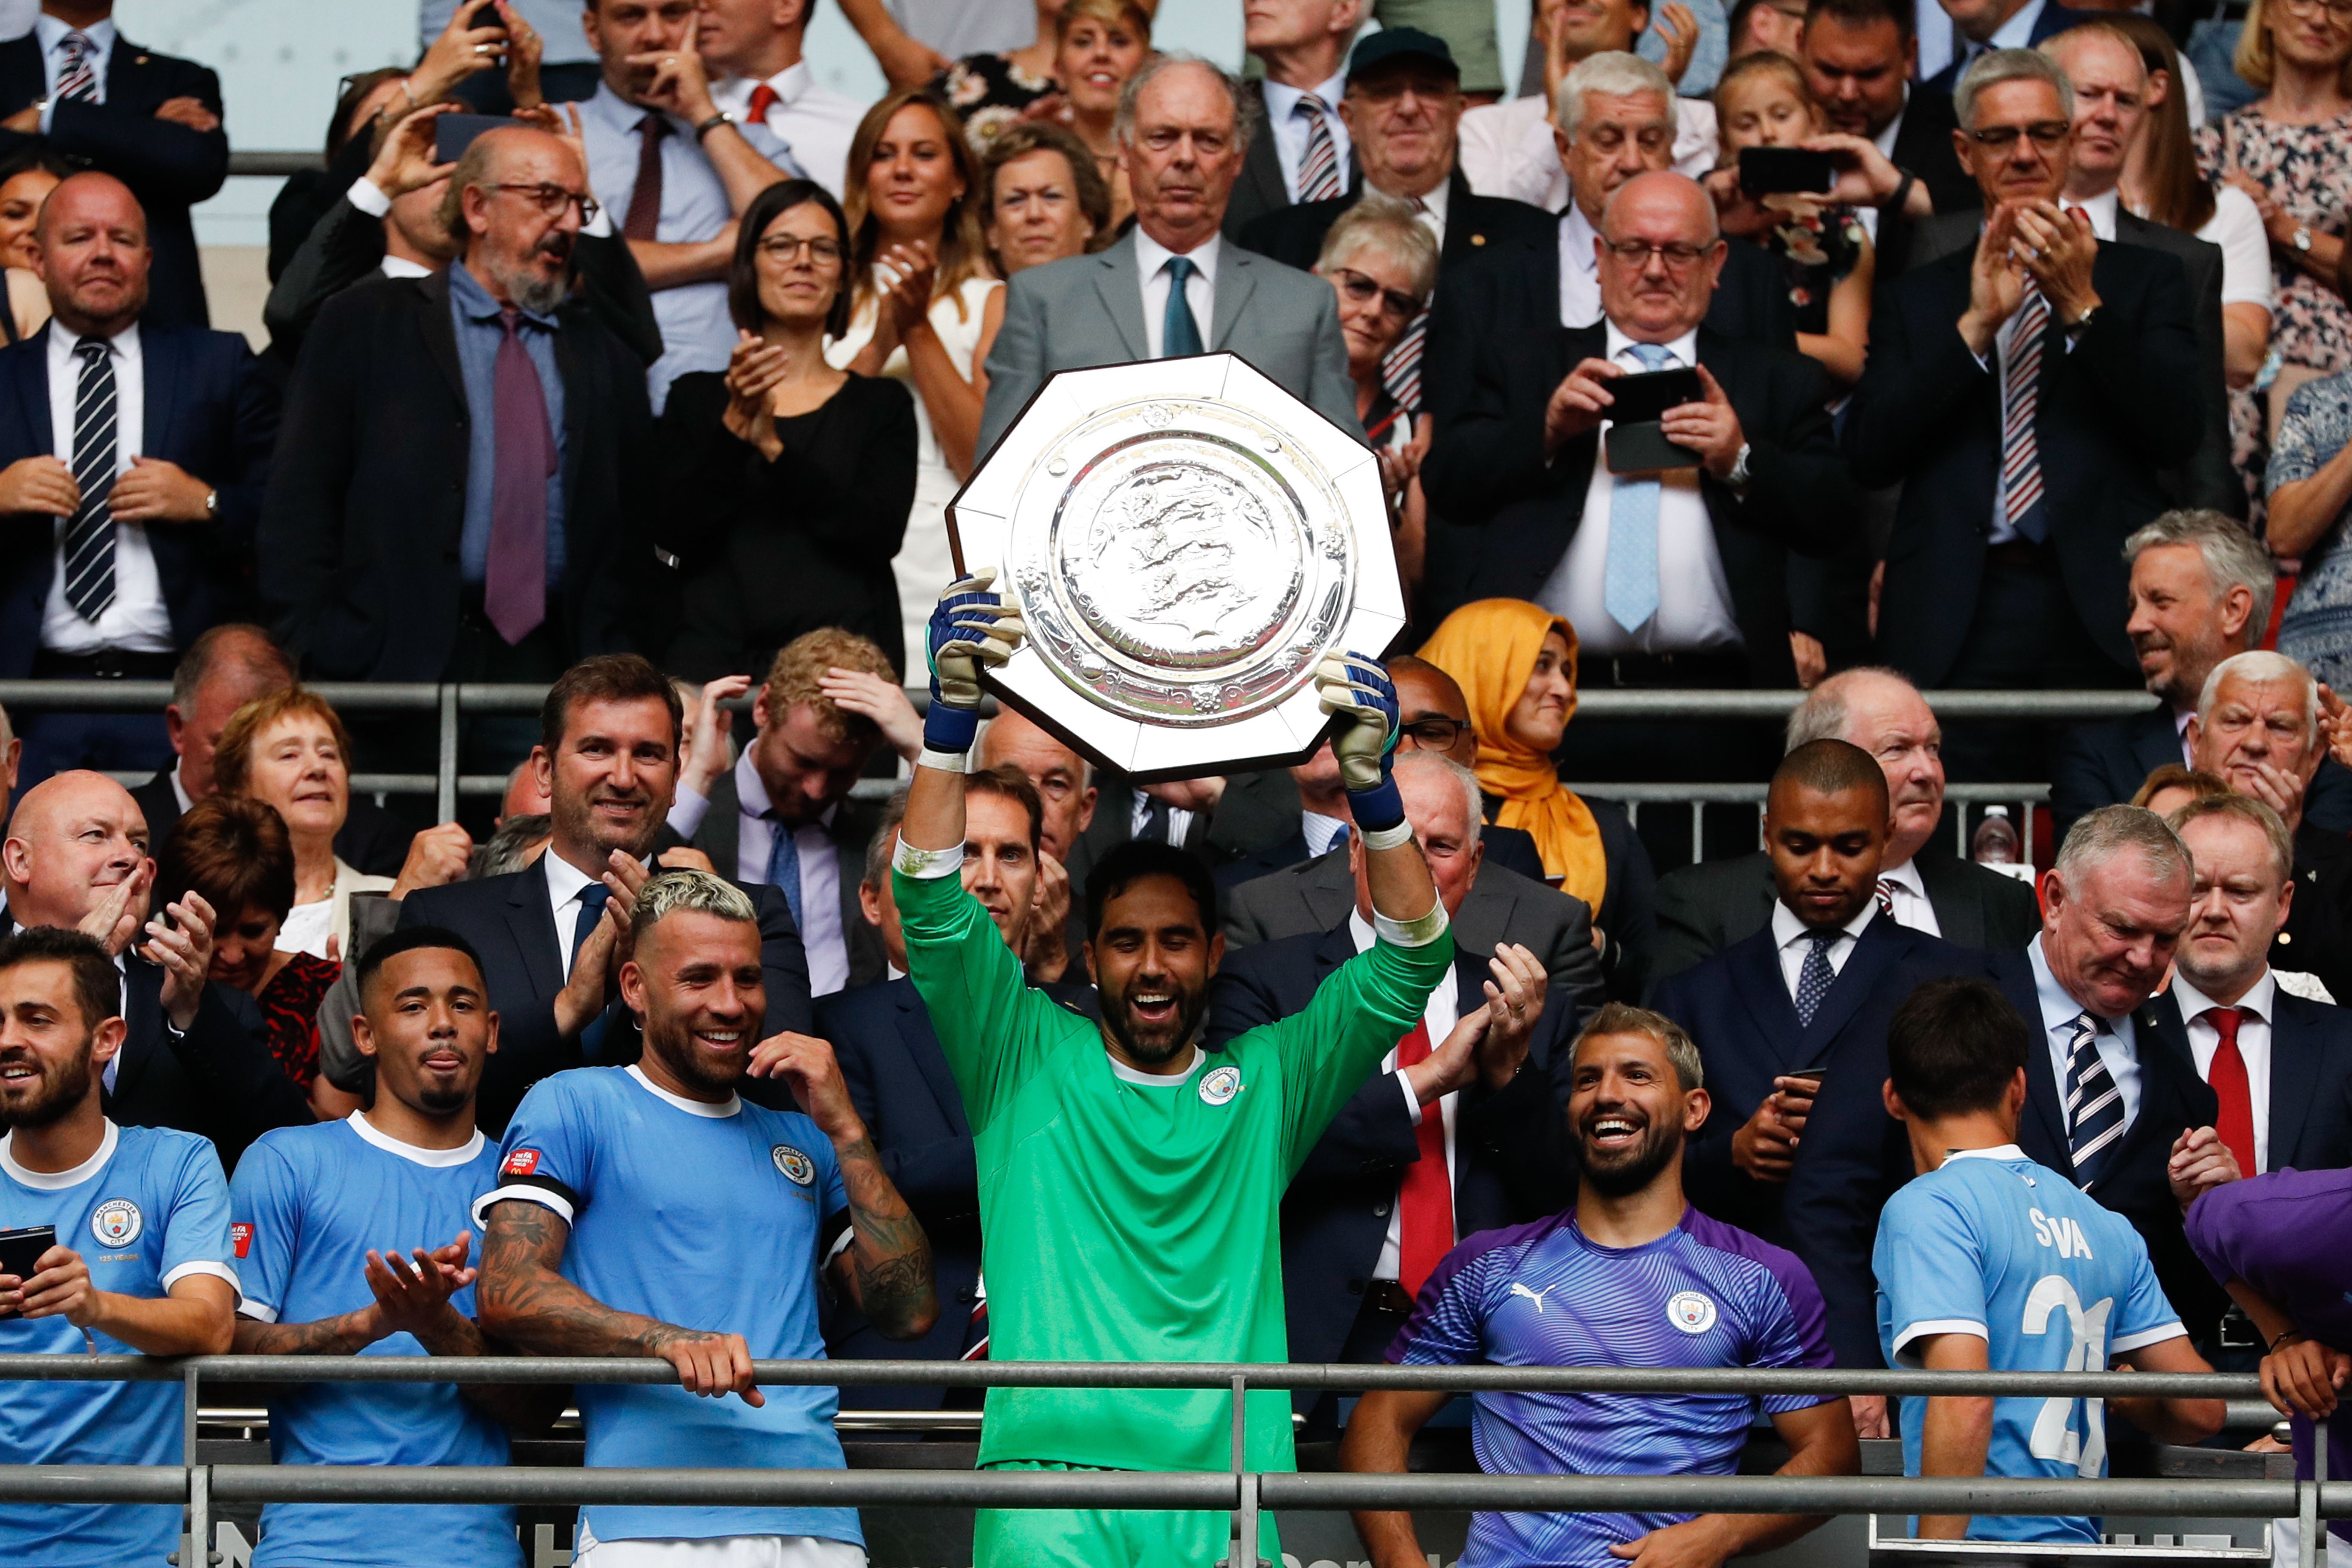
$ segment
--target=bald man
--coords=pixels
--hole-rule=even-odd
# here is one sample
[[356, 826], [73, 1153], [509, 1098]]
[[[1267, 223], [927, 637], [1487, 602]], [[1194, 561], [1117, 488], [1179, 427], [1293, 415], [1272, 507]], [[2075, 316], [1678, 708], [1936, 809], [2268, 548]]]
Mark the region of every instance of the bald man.
[[[434, 278], [373, 279], [343, 291], [322, 309], [306, 345], [260, 523], [259, 587], [281, 642], [310, 675], [335, 679], [551, 681], [582, 656], [627, 649], [634, 622], [664, 570], [646, 521], [664, 514], [650, 491], [652, 431], [642, 364], [572, 292], [573, 253], [589, 198], [587, 174], [570, 142], [521, 127], [493, 131], [474, 142], [453, 171], [442, 219], [461, 241], [459, 258]], [[509, 311], [528, 364], [497, 369]]]
[[[207, 627], [234, 616], [254, 570], [250, 544], [278, 425], [278, 403], [241, 335], [147, 320], [152, 258], [145, 213], [128, 185], [108, 174], [85, 172], [65, 180], [48, 197], [34, 234], [38, 264], [53, 315], [42, 331], [0, 352], [0, 514], [13, 518], [0, 548], [0, 679], [169, 679], [178, 658]], [[26, 776], [35, 782], [69, 767], [152, 770], [173, 756], [163, 723], [154, 713], [47, 713], [26, 715]]]
[[106, 1113], [120, 1124], [173, 1127], [210, 1136], [229, 1165], [246, 1144], [271, 1127], [307, 1124], [314, 1119], [306, 1095], [278, 1066], [264, 1044], [260, 1015], [249, 996], [207, 983], [215, 911], [197, 895], [151, 912], [150, 895], [155, 873], [146, 823], [127, 790], [99, 773], [72, 770], [35, 785], [19, 800], [0, 846], [0, 885], [7, 898], [0, 931], [41, 925], [81, 930], [105, 945], [121, 976], [126, 1040], [101, 1079]]

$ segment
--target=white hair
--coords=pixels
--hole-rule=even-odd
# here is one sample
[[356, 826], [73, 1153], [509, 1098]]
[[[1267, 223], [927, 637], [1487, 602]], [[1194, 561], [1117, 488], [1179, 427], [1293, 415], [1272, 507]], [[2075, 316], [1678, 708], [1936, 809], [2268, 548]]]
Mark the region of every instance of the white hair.
[[1853, 687], [1866, 679], [1893, 682], [1917, 695], [1917, 687], [1906, 677], [1891, 668], [1862, 666], [1848, 668], [1814, 686], [1790, 715], [1786, 724], [1784, 754], [1813, 742], [1825, 739], [1843, 739], [1848, 717], [1847, 695]]
[[1439, 265], [1438, 243], [1407, 200], [1369, 190], [1356, 203], [1339, 215], [1328, 232], [1313, 269], [1322, 276], [1360, 250], [1370, 249], [1398, 267], [1409, 279], [1408, 292], [1425, 300], [1434, 286]]
[[2291, 680], [2300, 683], [2304, 698], [2304, 736], [2307, 742], [2318, 737], [2318, 709], [2317, 682], [2305, 665], [2281, 653], [2252, 649], [2220, 662], [2208, 676], [2198, 702], [2197, 714], [2200, 728], [2208, 724], [2224, 679], [2231, 676], [2255, 682]]
[[1614, 97], [1629, 97], [1644, 93], [1654, 94], [1664, 101], [1669, 132], [1676, 127], [1678, 110], [1674, 83], [1658, 66], [1628, 51], [1604, 51], [1587, 58], [1565, 74], [1557, 90], [1555, 101], [1556, 123], [1571, 142], [1580, 127], [1587, 96], [1595, 93]]
[[1958, 122], [1966, 131], [1974, 131], [1977, 101], [1983, 90], [2000, 82], [2014, 80], [2039, 80], [2053, 86], [2059, 98], [2063, 116], [2071, 121], [2074, 107], [2074, 94], [2071, 79], [2053, 59], [2032, 48], [1990, 49], [1980, 55], [1961, 76], [1953, 91], [1953, 104]]
[[1244, 149], [1257, 132], [1263, 100], [1256, 95], [1244, 92], [1237, 79], [1213, 62], [1184, 50], [1154, 51], [1123, 86], [1115, 113], [1114, 140], [1118, 145], [1130, 145], [1140, 93], [1160, 76], [1180, 67], [1197, 67], [1213, 77], [1232, 105], [1234, 140]]
[[[999, 720], [993, 715], [982, 721], [975, 731], [973, 742], [968, 755], [976, 762], [986, 753], [987, 739]], [[1084, 753], [1067, 747], [1079, 761], [1079, 786], [1081, 793], [1094, 785], [1094, 764]], [[1045, 731], [1060, 744], [1059, 737], [1052, 737], [1052, 731]]]
[[1484, 797], [1475, 773], [1444, 753], [1418, 748], [1396, 752], [1393, 760], [1393, 771], [1402, 777], [1408, 772], [1439, 772], [1454, 782], [1462, 793], [1467, 828], [1464, 842], [1466, 848], [1479, 842], [1484, 818]]
[[2243, 525], [2215, 510], [2185, 509], [2164, 512], [2131, 534], [2125, 542], [2122, 556], [2128, 568], [2145, 550], [2164, 546], [2190, 546], [2199, 552], [2215, 599], [2221, 599], [2231, 586], [2243, 585], [2252, 596], [2245, 632], [2250, 638], [2259, 637], [2268, 626], [2278, 584], [2272, 559]]
[[735, 885], [713, 874], [691, 868], [662, 870], [648, 879], [639, 890], [630, 917], [633, 937], [641, 943], [646, 934], [664, 918], [680, 911], [704, 912], [735, 923], [757, 923], [758, 916], [748, 896]]
[[2080, 893], [2084, 873], [2099, 868], [2124, 852], [2140, 854], [2151, 870], [2165, 879], [2193, 877], [2193, 858], [2173, 828], [2162, 818], [2142, 807], [2116, 805], [2098, 808], [2079, 818], [2068, 833], [2055, 858], [2055, 869], [2069, 893]]

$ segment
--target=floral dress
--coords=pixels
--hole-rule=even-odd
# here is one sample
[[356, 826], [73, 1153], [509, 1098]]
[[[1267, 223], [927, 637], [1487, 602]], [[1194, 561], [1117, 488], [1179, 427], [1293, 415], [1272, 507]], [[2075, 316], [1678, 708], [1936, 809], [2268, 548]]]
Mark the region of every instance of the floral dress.
[[[2352, 112], [2316, 125], [2282, 125], [2267, 119], [2251, 104], [2196, 131], [2195, 149], [2202, 174], [2218, 185], [2231, 173], [2242, 173], [2273, 202], [2317, 233], [2344, 237], [2352, 208], [2352, 161], [2345, 152], [2352, 139]], [[2352, 310], [2333, 289], [2298, 268], [2281, 263], [2272, 307], [2272, 353], [2277, 361], [2330, 373], [2352, 368]], [[2257, 388], [2231, 392], [2232, 458], [2255, 504], [2250, 521], [2258, 533], [2263, 524], [2264, 474], [2268, 455], [2267, 416], [2261, 387], [2270, 380], [2266, 374]]]
[[1783, 211], [1766, 245], [1780, 263], [1784, 282], [1796, 314], [1796, 331], [1822, 336], [1829, 331], [1829, 306], [1832, 290], [1857, 267], [1869, 240], [1853, 208], [1843, 206], [1817, 207], [1809, 203]]
[[1028, 105], [1060, 89], [1053, 78], [1032, 76], [1001, 54], [974, 54], [957, 60], [933, 82], [933, 87], [962, 121], [968, 141], [976, 155], [984, 157], [992, 140], [1007, 127], [1021, 121]]
[[318, 1074], [320, 1047], [315, 1018], [326, 994], [341, 975], [341, 963], [298, 952], [291, 955], [257, 994], [257, 1000], [264, 1016], [268, 1048], [283, 1071], [297, 1084], [307, 1089]]

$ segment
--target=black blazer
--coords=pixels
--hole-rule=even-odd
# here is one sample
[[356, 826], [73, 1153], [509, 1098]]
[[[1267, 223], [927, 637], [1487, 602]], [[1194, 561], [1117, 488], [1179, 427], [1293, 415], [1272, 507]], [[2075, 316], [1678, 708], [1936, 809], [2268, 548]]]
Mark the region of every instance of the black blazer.
[[[1215, 868], [1213, 874], [1219, 888], [1229, 896], [1232, 890], [1243, 884], [1305, 862], [1313, 858], [1302, 829], [1278, 843]], [[1531, 835], [1521, 829], [1504, 827], [1490, 823], [1481, 826], [1482, 867], [1500, 867], [1539, 882], [1544, 877], [1540, 858]]]
[[[1908, 1179], [1907, 1143], [1899, 1173], [1889, 1172], [1890, 1129], [1900, 1134], [1877, 1096], [1885, 1076], [1885, 1029], [1894, 1012], [1920, 983], [1946, 974], [1989, 973], [1989, 957], [1875, 917], [1866, 925], [1809, 1026], [1800, 1026], [1770, 930], [1761, 930], [1658, 987], [1652, 1005], [1685, 1026], [1699, 1047], [1714, 1107], [1706, 1124], [1685, 1146], [1684, 1178], [1692, 1203], [1710, 1215], [1793, 1249], [1811, 1268], [1829, 1306], [1829, 1335], [1840, 1365], [1880, 1365], [1869, 1252], [1890, 1175]], [[1731, 1163], [1730, 1138], [1769, 1094], [1775, 1075], [1826, 1064], [1822, 1090], [1806, 1124], [1789, 1184], [1780, 1187], [1750, 1180]], [[1866, 1086], [1870, 1092], [1832, 1095], [1848, 1085]]]
[[[433, 924], [456, 931], [471, 943], [481, 959], [490, 1005], [499, 1016], [499, 1049], [488, 1061], [481, 1085], [476, 1120], [489, 1136], [499, 1136], [530, 1085], [559, 1071], [587, 1064], [577, 1039], [565, 1040], [555, 1027], [554, 1003], [563, 985], [562, 950], [551, 910], [545, 866], [551, 848], [521, 872], [414, 891], [401, 903], [400, 929]], [[772, 887], [737, 883], [759, 913], [766, 998], [761, 1038], [786, 1030], [808, 1032], [812, 1018], [805, 957], [784, 898]], [[633, 1015], [608, 981], [604, 1038], [596, 1065], [624, 1065], [636, 1060], [642, 1045]], [[746, 1079], [740, 1089], [744, 1098], [780, 1109], [795, 1109], [787, 1088], [779, 1082]]]
[[[366, 796], [355, 793], [350, 797], [345, 823], [333, 840], [333, 852], [338, 858], [364, 874], [395, 878], [404, 865], [415, 831]], [[160, 770], [148, 782], [129, 790], [147, 823], [151, 845], [160, 846], [182, 816], [171, 777], [178, 766], [175, 761]]]
[[[880, 818], [879, 809], [853, 800], [841, 801], [827, 833], [836, 855], [839, 911], [850, 965], [846, 990], [866, 986], [886, 977], [888, 961], [878, 931], [865, 920], [859, 899], [866, 854]], [[704, 816], [690, 842], [693, 847], [708, 855], [719, 874], [734, 880], [740, 864], [740, 800], [731, 768], [715, 782]]]
[[[1605, 1000], [1601, 960], [1591, 942], [1591, 914], [1583, 900], [1497, 867], [1486, 864], [1451, 921], [1457, 949], [1482, 966], [1501, 942], [1524, 944], [1543, 962], [1549, 978], [1549, 1002], [1573, 997], [1573, 1023], [1579, 1027]], [[1355, 905], [1355, 889], [1345, 850], [1336, 850], [1233, 889], [1224, 921], [1229, 956], [1254, 945], [1308, 935], [1319, 936], [1343, 927]]]
[[[205, 523], [157, 523], [147, 528], [176, 647], [184, 649], [209, 626], [252, 614], [255, 531], [279, 425], [278, 398], [240, 334], [158, 324], [143, 317], [140, 325], [143, 399], [142, 454], [171, 461], [219, 489], [219, 517]], [[26, 678], [39, 649], [42, 611], [52, 583], [56, 520], [36, 514], [14, 518], [0, 532], [0, 677]], [[58, 455], [51, 416], [47, 353], [52, 324], [0, 352], [0, 468], [34, 455]]]
[[[1504, 244], [1537, 246], [1556, 242], [1558, 219], [1540, 208], [1510, 199], [1476, 195], [1457, 165], [1448, 177], [1445, 232], [1440, 256], [1440, 279], [1456, 267]], [[1358, 177], [1344, 196], [1317, 202], [1290, 205], [1263, 214], [1249, 223], [1240, 241], [1245, 247], [1302, 270], [1312, 270], [1332, 223], [1363, 195], [1362, 181]], [[1264, 137], [1268, 152], [1272, 152], [1271, 137]]]
[[[1255, 80], [1243, 83], [1244, 118], [1254, 118], [1257, 129], [1248, 142], [1244, 165], [1232, 190], [1220, 230], [1224, 237], [1246, 246], [1243, 232], [1255, 218], [1294, 205], [1283, 174], [1264, 98], [1263, 82]], [[1346, 184], [1352, 190], [1361, 177], [1351, 145], [1345, 174]]]
[[2295, 891], [2287, 921], [2273, 941], [2268, 958], [2273, 969], [2315, 973], [2331, 996], [2352, 999], [2352, 839], [2320, 828], [2306, 820], [2298, 825], [2294, 836]]
[[[2170, 706], [2161, 703], [2142, 713], [2097, 724], [2063, 726], [2050, 746], [2051, 805], [2055, 834], [2060, 841], [2078, 818], [2099, 806], [2128, 801], [2157, 767], [2182, 763], [2180, 742]], [[2352, 834], [2352, 771], [2325, 758], [2305, 795], [2303, 822], [2339, 836]]]
[[[421, 279], [375, 279], [342, 291], [320, 310], [290, 392], [284, 439], [262, 510], [260, 587], [283, 644], [315, 679], [432, 681], [443, 678], [457, 641], [463, 591], [458, 563], [470, 424], [445, 274]], [[657, 568], [647, 531], [654, 512], [652, 434], [642, 363], [577, 301], [564, 307], [555, 345], [564, 392], [565, 581], [551, 611], [568, 635], [567, 658], [628, 648], [628, 628]]]
[[[1372, 1073], [1341, 1109], [1308, 1154], [1282, 1203], [1284, 1287], [1291, 1359], [1301, 1362], [1338, 1361], [1379, 1257], [1404, 1169], [1421, 1157], [1399, 1072]], [[1458, 1092], [1452, 1185], [1457, 1238], [1556, 1212], [1574, 1200], [1573, 1153], [1564, 1135], [1574, 1009], [1548, 999], [1521, 1074], [1499, 1091], [1475, 1080]], [[1357, 954], [1350, 931], [1343, 924], [1331, 931], [1269, 942], [1229, 957], [1213, 980], [1207, 1042], [1215, 1049], [1247, 1029], [1302, 1012], [1323, 980]], [[1458, 954], [1454, 975], [1458, 1007], [1465, 1013], [1484, 1005], [1485, 963]], [[1302, 1389], [1295, 1393], [1296, 1409], [1308, 1411], [1321, 1391]]]
[[[1904, 486], [1886, 556], [1879, 637], [1883, 658], [1924, 688], [1943, 684], [1967, 639], [1983, 573], [2000, 458], [1998, 357], [1980, 367], [1954, 327], [1967, 308], [1972, 252], [1962, 250], [1913, 270], [1877, 300], [1869, 363], [1844, 416], [1844, 447], [1864, 487]], [[2155, 471], [2199, 442], [2202, 419], [2193, 306], [2179, 260], [2141, 247], [2100, 244], [2093, 276], [2103, 306], [2070, 352], [2054, 314], [2045, 338], [2036, 426], [2052, 549], [2084, 630], [2115, 662], [2120, 674], [2138, 668], [2122, 626], [2128, 575], [2120, 557], [2124, 538], [2167, 505]]]
[[[1474, 393], [1449, 412], [1441, 405], [1423, 481], [1432, 504], [1458, 522], [1484, 521], [1452, 569], [1452, 584], [1432, 589], [1445, 608], [1485, 597], [1534, 598], [1569, 548], [1601, 447], [1597, 430], [1566, 444], [1548, 464], [1543, 456], [1543, 419], [1549, 395], [1577, 363], [1605, 353], [1605, 326], [1578, 330], [1507, 328], [1482, 345]], [[1794, 686], [1786, 570], [1790, 553], [1826, 557], [1849, 542], [1860, 526], [1861, 500], [1831, 431], [1829, 379], [1814, 362], [1792, 353], [1730, 338], [1704, 324], [1697, 332], [1697, 356], [1730, 397], [1750, 447], [1750, 482], [1743, 496], [1704, 474], [1699, 481], [1748, 654], [1750, 684], [1775, 688]], [[1471, 292], [1472, 268], [1444, 300]], [[1433, 553], [1433, 578], [1444, 570]]]
[[[2352, 1165], [2352, 1010], [2307, 1000], [2282, 990], [2275, 993], [2275, 1014], [2271, 1026], [2267, 1157], [2266, 1171], [2334, 1169]], [[2148, 1004], [2161, 1033], [2183, 1058], [2194, 1062], [2177, 992], [2169, 990]]]
[[[1732, 859], [1701, 862], [1667, 873], [1657, 884], [1657, 931], [1650, 970], [1652, 984], [1684, 972], [1767, 927], [1777, 898], [1768, 854], [1759, 852]], [[1922, 849], [1914, 859], [1944, 941], [1963, 948], [1999, 952], [2021, 948], [2042, 929], [2038, 904], [2031, 885], [1941, 850]]]
[[[2216, 509], [2242, 521], [2246, 514], [2245, 489], [2232, 468], [2221, 305], [2223, 259], [2219, 247], [2189, 234], [2138, 216], [2119, 206], [2116, 220], [2117, 242], [2168, 253], [2181, 261], [2193, 307], [2199, 358], [2198, 379], [2203, 425], [2195, 448], [2165, 468], [2158, 477], [2173, 507]], [[1983, 223], [1980, 210], [1940, 213], [1917, 226], [1908, 263], [1915, 268], [1976, 243]]]
[[[217, 76], [205, 67], [134, 45], [118, 34], [109, 57], [104, 103], [60, 102], [54, 104], [48, 135], [0, 131], [0, 162], [37, 146], [113, 175], [129, 186], [144, 209], [152, 251], [149, 302], [142, 321], [160, 326], [203, 328], [210, 323], [189, 209], [218, 194], [228, 173], [229, 143], [224, 128], [202, 132], [155, 116], [156, 107], [174, 97], [194, 97], [217, 117], [223, 110]], [[26, 109], [47, 93], [37, 37], [26, 35], [0, 45], [0, 118]]]

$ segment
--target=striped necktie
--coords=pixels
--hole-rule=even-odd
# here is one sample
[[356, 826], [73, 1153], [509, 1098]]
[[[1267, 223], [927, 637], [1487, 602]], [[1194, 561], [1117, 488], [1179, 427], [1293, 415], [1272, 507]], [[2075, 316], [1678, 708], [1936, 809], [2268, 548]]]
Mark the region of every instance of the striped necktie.
[[116, 598], [116, 529], [108, 503], [117, 465], [117, 389], [110, 342], [102, 338], [84, 337], [73, 351], [82, 363], [78, 380], [71, 468], [80, 493], [80, 504], [67, 524], [62, 542], [67, 603], [85, 620], [95, 624]]
[[68, 31], [59, 45], [65, 55], [53, 96], [59, 100], [97, 102], [97, 80], [94, 43], [82, 30]]
[[[1383, 389], [1388, 393], [1402, 420], [1410, 421], [1420, 410], [1422, 396], [1422, 361], [1429, 315], [1427, 305], [1412, 319], [1403, 334], [1383, 358], [1381, 368]], [[1426, 204], [1418, 196], [1410, 199], [1416, 214], [1427, 212]], [[1403, 432], [1408, 440], [1412, 436], [1409, 424]]]
[[1882, 878], [1877, 880], [1875, 889], [1875, 899], [1880, 913], [1890, 921], [1895, 918], [1894, 893], [1896, 885], [1890, 879]]
[[2039, 377], [2045, 333], [2052, 314], [2036, 283], [2029, 276], [2023, 286], [2023, 296], [2014, 320], [2002, 379], [2002, 438], [2001, 503], [2006, 522], [2027, 540], [2039, 543], [2046, 538], [2048, 528], [2036, 429]]
[[2070, 1152], [2077, 1185], [2087, 1192], [2103, 1173], [2106, 1157], [2125, 1130], [2124, 1108], [2119, 1089], [2101, 1056], [2096, 1040], [2103, 1026], [2085, 1010], [2073, 1023], [2065, 1106], [2068, 1125]]
[[1336, 198], [1343, 194], [1335, 142], [1329, 129], [1327, 112], [1320, 100], [1310, 92], [1300, 96], [1293, 113], [1307, 121], [1307, 139], [1299, 167], [1297, 201], [1302, 203]]

